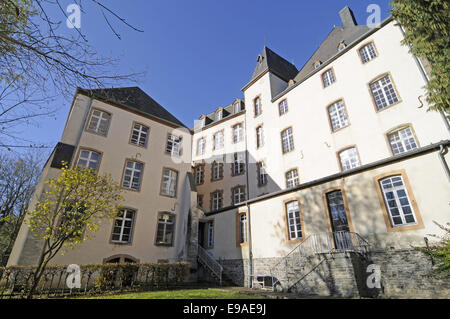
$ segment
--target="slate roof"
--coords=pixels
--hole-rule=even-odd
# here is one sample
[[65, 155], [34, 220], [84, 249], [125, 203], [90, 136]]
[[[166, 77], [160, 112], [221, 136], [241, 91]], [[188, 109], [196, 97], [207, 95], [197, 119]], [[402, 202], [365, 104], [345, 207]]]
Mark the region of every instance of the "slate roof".
[[266, 46], [265, 45], [262, 52], [259, 56], [257, 65], [253, 73], [250, 83], [257, 78], [263, 73], [267, 70], [276, 75], [282, 79], [287, 82], [292, 79], [297, 75], [298, 71], [294, 64], [291, 63], [280, 56]]
[[119, 88], [94, 89], [93, 90], [78, 88], [78, 92], [83, 93], [91, 97], [118, 105], [140, 113], [146, 114], [166, 121], [177, 126], [186, 127], [186, 126], [151, 97], [138, 87], [123, 87]]

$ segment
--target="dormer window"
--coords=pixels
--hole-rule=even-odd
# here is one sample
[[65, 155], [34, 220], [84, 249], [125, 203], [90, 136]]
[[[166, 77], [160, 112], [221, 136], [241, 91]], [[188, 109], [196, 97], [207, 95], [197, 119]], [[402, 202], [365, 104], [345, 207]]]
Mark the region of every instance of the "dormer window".
[[314, 65], [314, 69], [318, 69], [322, 63], [320, 62], [322, 61], [316, 61], [315, 63], [314, 61], [313, 67]]
[[233, 106], [234, 110], [234, 113], [239, 113], [241, 110], [241, 105], [240, 101], [238, 101], [234, 103], [234, 108]]
[[289, 80], [288, 85], [288, 87], [290, 87], [294, 85], [295, 84], [294, 80], [290, 79], [292, 80]]
[[223, 117], [223, 112], [222, 110], [218, 110], [216, 113], [216, 118], [215, 116], [216, 121], [218, 121], [222, 119]]
[[341, 42], [338, 47], [338, 51], [340, 52], [346, 48], [346, 44], [343, 42]]

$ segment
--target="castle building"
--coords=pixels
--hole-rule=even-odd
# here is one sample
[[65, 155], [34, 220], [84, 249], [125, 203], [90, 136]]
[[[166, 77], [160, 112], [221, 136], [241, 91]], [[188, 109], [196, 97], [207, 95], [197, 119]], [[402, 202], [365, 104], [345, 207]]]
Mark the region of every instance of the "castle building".
[[[112, 174], [125, 190], [124, 206], [115, 221], [105, 224], [94, 238], [81, 244], [77, 249], [55, 258], [54, 263], [150, 262], [188, 260], [199, 274], [205, 269], [219, 277], [223, 275], [239, 285], [265, 284], [266, 277], [271, 277], [271, 282], [301, 291], [314, 292], [315, 279], [306, 284], [280, 274], [280, 262], [293, 262], [291, 256], [297, 252], [308, 260], [323, 252], [373, 251], [372, 261], [382, 265], [385, 275], [397, 265], [390, 258], [400, 258], [406, 253], [419, 259], [411, 250], [411, 245], [425, 246], [424, 237], [441, 231], [434, 222], [445, 224], [449, 219], [450, 177], [448, 168], [449, 124], [445, 115], [438, 112], [427, 112], [424, 87], [428, 81], [427, 64], [409, 52], [409, 48], [401, 44], [405, 32], [391, 17], [377, 27], [358, 25], [351, 10], [347, 7], [339, 12], [344, 26], [335, 27], [300, 70], [266, 46], [258, 56], [255, 69], [249, 81], [242, 89], [244, 97], [199, 118], [190, 130], [138, 87], [97, 90], [77, 89], [61, 140], [46, 164], [32, 202], [34, 206], [42, 191], [44, 181], [59, 174], [61, 160]], [[9, 260], [9, 265], [23, 265], [36, 263], [40, 245], [23, 224]], [[343, 255], [336, 255], [330, 265], [339, 269], [350, 267], [357, 278], [354, 257], [350, 266]], [[351, 278], [334, 289], [348, 295]], [[324, 264], [324, 259], [310, 261], [313, 268]], [[216, 262], [217, 268], [206, 265]]]

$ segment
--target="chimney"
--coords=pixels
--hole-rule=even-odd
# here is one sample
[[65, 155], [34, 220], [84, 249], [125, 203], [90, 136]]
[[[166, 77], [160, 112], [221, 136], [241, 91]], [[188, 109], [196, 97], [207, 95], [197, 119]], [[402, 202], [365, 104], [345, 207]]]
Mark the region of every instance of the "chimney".
[[353, 27], [357, 25], [354, 15], [351, 9], [347, 6], [346, 7], [342, 9], [339, 13], [344, 26], [345, 27]]

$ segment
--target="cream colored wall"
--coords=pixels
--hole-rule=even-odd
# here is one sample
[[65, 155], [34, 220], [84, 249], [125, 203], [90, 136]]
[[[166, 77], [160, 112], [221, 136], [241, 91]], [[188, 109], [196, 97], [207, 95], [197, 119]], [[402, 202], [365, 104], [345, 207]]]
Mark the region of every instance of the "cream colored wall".
[[[204, 210], [210, 211], [210, 193], [216, 190], [223, 190], [223, 207], [232, 205], [232, 196], [231, 189], [238, 185], [246, 185], [246, 178], [245, 174], [236, 176], [232, 176], [231, 166], [233, 158], [233, 154], [237, 152], [245, 152], [245, 140], [246, 136], [245, 123], [245, 112], [234, 117], [224, 120], [202, 130], [194, 133], [193, 137], [192, 158], [193, 165], [200, 163], [205, 163], [205, 170], [204, 183], [196, 186], [198, 194], [203, 195]], [[211, 167], [212, 161], [218, 156], [225, 156], [223, 179], [216, 181], [211, 181], [212, 176]], [[238, 123], [242, 123], [243, 131], [243, 140], [237, 143], [232, 143], [233, 132], [232, 127]], [[213, 150], [213, 137], [215, 133], [222, 130], [224, 133], [224, 147], [217, 150]], [[197, 143], [198, 139], [204, 137], [206, 140], [206, 148], [204, 155], [197, 155]]]
[[[273, 183], [268, 191], [285, 188], [285, 173], [292, 168], [298, 167], [301, 183], [311, 181], [340, 171], [337, 152], [349, 146], [356, 145], [363, 165], [392, 156], [386, 137], [388, 131], [400, 125], [411, 124], [421, 147], [450, 137], [439, 112], [426, 112], [428, 105], [424, 102], [424, 106], [420, 108], [419, 96], [424, 100], [424, 81], [412, 55], [408, 53], [408, 48], [399, 44], [402, 39], [401, 30], [391, 22], [351, 49], [336, 60], [275, 101], [271, 102], [271, 88], [279, 82], [274, 75], [267, 74], [245, 90], [246, 116], [249, 135], [249, 153], [251, 158], [266, 160], [268, 174]], [[389, 71], [402, 101], [396, 105], [379, 112], [375, 111], [368, 84], [378, 76]], [[334, 133], [331, 132], [326, 107], [338, 99], [343, 99], [346, 105], [350, 125]], [[365, 64], [361, 63], [358, 52], [360, 46], [374, 40], [379, 56]], [[295, 150], [283, 155], [281, 149], [281, 131], [289, 126], [293, 127]], [[255, 128], [260, 124], [264, 124], [265, 146], [257, 151], [252, 139]], [[337, 82], [326, 88], [322, 86], [321, 73], [333, 66]], [[253, 114], [253, 99], [261, 94], [263, 113], [255, 118]], [[286, 98], [290, 111], [284, 115], [279, 117], [278, 103]], [[251, 194], [256, 195], [262, 191], [251, 183]], [[254, 181], [255, 171], [250, 171], [250, 181]]]
[[[321, 184], [311, 188], [293, 192], [269, 199], [250, 204], [251, 218], [252, 248], [253, 258], [283, 257], [301, 242], [296, 241], [290, 242], [286, 239], [286, 224], [284, 208], [284, 201], [294, 199], [299, 199], [303, 223], [304, 238], [315, 233], [328, 232], [328, 217], [322, 195], [323, 191], [339, 186], [343, 187], [347, 198], [349, 212], [353, 230], [369, 241], [372, 249], [392, 249], [409, 248], [413, 245], [424, 245], [423, 237], [443, 233], [432, 221], [445, 225], [450, 215], [449, 201], [450, 191], [447, 178], [439, 160], [437, 151], [428, 154], [375, 169], [359, 174]], [[419, 213], [423, 221], [424, 229], [389, 232], [383, 216], [382, 205], [377, 194], [374, 177], [385, 173], [389, 173], [404, 169], [419, 209]], [[216, 230], [215, 243], [213, 251], [214, 255], [225, 259], [234, 259], [241, 251], [235, 245], [235, 232], [236, 226], [235, 209], [210, 216], [215, 219]], [[243, 255], [248, 256], [246, 251]], [[450, 159], [447, 154], [447, 161]]]

